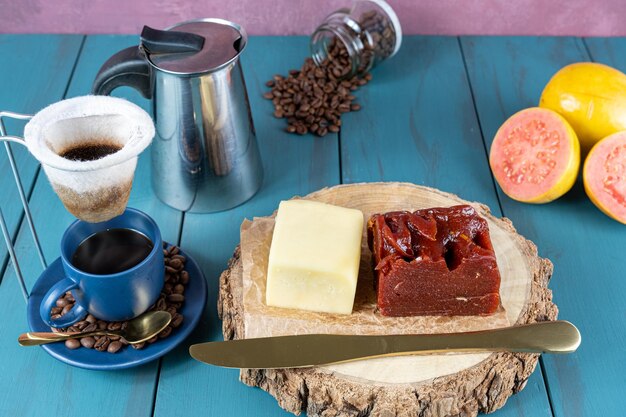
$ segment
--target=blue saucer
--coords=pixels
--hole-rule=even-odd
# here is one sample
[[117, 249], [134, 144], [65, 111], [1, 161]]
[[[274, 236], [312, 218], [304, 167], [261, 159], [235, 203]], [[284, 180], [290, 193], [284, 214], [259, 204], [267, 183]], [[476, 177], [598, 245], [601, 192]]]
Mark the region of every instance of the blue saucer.
[[[180, 312], [185, 317], [181, 327], [173, 330], [170, 336], [148, 345], [144, 349], [136, 350], [131, 347], [126, 347], [118, 353], [111, 354], [81, 347], [74, 350], [66, 348], [63, 342], [41, 345], [43, 349], [58, 360], [77, 367], [95, 370], [113, 370], [134, 367], [154, 360], [164, 355], [173, 349], [185, 339], [197, 325], [206, 305], [207, 295], [207, 287], [205, 278], [197, 263], [181, 250], [180, 253], [187, 258], [185, 269], [188, 271], [190, 279], [185, 292], [185, 301]], [[44, 332], [51, 332], [50, 328], [40, 319], [39, 307], [43, 297], [51, 286], [64, 277], [64, 273], [60, 257], [43, 272], [33, 287], [27, 309], [28, 321], [31, 331]]]

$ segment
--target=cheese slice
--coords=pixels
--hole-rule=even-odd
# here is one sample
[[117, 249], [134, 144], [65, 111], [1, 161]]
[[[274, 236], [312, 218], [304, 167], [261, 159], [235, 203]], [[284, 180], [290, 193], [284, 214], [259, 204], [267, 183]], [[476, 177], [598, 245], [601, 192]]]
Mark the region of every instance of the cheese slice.
[[271, 306], [341, 314], [350, 314], [353, 306], [359, 269], [363, 220], [363, 215], [361, 211], [305, 200], [281, 201], [278, 211], [270, 251], [267, 277], [266, 298], [267, 305]]

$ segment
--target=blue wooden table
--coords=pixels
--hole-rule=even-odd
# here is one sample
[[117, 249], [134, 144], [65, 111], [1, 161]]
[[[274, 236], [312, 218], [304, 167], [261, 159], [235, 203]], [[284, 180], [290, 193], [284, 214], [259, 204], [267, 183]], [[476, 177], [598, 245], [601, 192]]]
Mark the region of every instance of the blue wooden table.
[[[363, 110], [345, 115], [341, 132], [324, 138], [292, 136], [283, 131], [283, 121], [272, 118], [271, 104], [261, 98], [265, 81], [275, 74], [299, 67], [309, 48], [306, 37], [253, 37], [242, 59], [266, 174], [262, 190], [248, 203], [226, 212], [206, 215], [181, 213], [158, 202], [150, 187], [148, 153], [141, 156], [129, 205], [145, 211], [156, 219], [166, 240], [178, 243], [202, 264], [209, 286], [209, 303], [198, 327], [184, 344], [160, 360], [132, 369], [113, 372], [86, 371], [60, 363], [38, 348], [20, 348], [16, 336], [27, 329], [25, 306], [4, 245], [0, 249], [0, 416], [104, 416], [286, 416], [269, 394], [238, 383], [238, 371], [211, 367], [190, 359], [187, 346], [196, 342], [221, 339], [221, 324], [216, 314], [217, 280], [236, 244], [242, 219], [271, 213], [281, 200], [336, 184], [369, 181], [406, 181], [438, 188], [488, 205], [495, 214], [510, 217], [519, 231], [538, 245], [540, 255], [552, 260], [556, 268], [550, 285], [562, 318], [575, 322], [583, 334], [583, 344], [574, 355], [543, 357], [526, 388], [493, 415], [537, 417], [609, 417], [626, 415], [626, 229], [600, 212], [586, 198], [580, 180], [566, 196], [550, 204], [537, 206], [518, 203], [505, 196], [494, 184], [487, 162], [487, 150], [499, 125], [517, 110], [536, 105], [543, 86], [560, 67], [573, 62], [594, 60], [626, 71], [626, 39], [479, 37], [406, 37], [397, 56], [374, 71], [374, 81], [357, 93]], [[139, 41], [134, 36], [0, 35], [0, 109], [32, 113], [54, 101], [88, 93], [97, 68], [113, 53]], [[35, 161], [21, 148], [13, 146], [48, 263], [59, 257], [59, 239], [73, 217], [64, 209]], [[6, 215], [29, 287], [41, 272], [4, 152], [0, 152], [0, 203]], [[149, 103], [127, 88], [114, 92], [149, 109]], [[21, 133], [21, 124], [9, 124], [10, 133]]]

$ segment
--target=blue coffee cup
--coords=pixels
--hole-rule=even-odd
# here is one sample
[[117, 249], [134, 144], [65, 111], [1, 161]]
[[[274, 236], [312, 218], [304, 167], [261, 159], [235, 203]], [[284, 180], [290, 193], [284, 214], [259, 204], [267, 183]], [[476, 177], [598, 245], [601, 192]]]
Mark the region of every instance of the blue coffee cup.
[[[43, 321], [52, 327], [66, 327], [82, 320], [89, 313], [98, 318], [107, 321], [121, 321], [131, 319], [141, 314], [157, 301], [164, 284], [164, 260], [162, 238], [158, 227], [154, 220], [139, 210], [127, 208], [123, 214], [105, 222], [93, 223], [77, 220], [68, 227], [61, 240], [61, 256], [65, 277], [55, 284], [43, 298], [40, 308], [40, 314]], [[114, 274], [100, 275], [86, 272], [78, 269], [71, 262], [73, 255], [81, 243], [94, 234], [109, 229], [131, 229], [144, 235], [152, 241], [153, 247], [147, 257], [131, 268]], [[72, 309], [61, 317], [53, 320], [50, 316], [51, 309], [56, 306], [56, 300], [67, 291], [71, 291], [76, 301]]]

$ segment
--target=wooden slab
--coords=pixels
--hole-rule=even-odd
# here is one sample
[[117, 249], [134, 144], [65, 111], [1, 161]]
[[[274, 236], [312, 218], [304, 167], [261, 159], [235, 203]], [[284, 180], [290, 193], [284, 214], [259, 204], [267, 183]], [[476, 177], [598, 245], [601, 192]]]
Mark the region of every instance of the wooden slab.
[[[508, 397], [522, 388], [535, 367], [539, 355], [527, 354], [496, 353], [490, 354], [465, 354], [383, 358], [318, 368], [273, 370], [241, 370], [240, 379], [248, 385], [258, 386], [272, 394], [283, 408], [297, 414], [304, 410], [310, 415], [351, 415], [368, 412], [374, 415], [416, 414], [437, 416], [460, 415], [475, 415], [478, 411], [490, 412], [502, 406]], [[535, 245], [517, 234], [509, 221], [492, 216], [484, 205], [472, 203], [489, 222], [491, 235], [502, 276], [502, 302], [511, 323], [521, 324], [556, 319], [557, 311], [547, 286], [552, 270], [552, 263], [538, 257]], [[445, 206], [468, 203], [458, 197], [429, 188], [403, 183], [370, 183], [336, 186], [310, 194], [306, 198], [363, 210], [366, 215], [378, 211]], [[236, 250], [227, 270], [221, 275], [218, 308], [223, 319], [224, 339], [243, 338], [246, 334], [246, 310], [244, 300], [243, 270], [240, 251]]]

